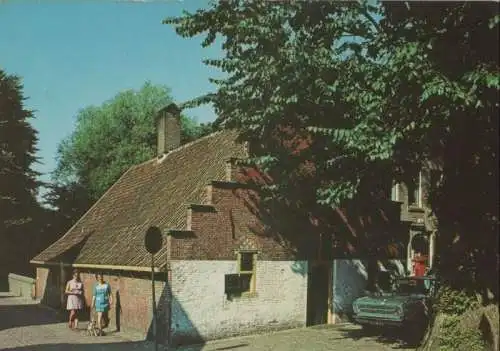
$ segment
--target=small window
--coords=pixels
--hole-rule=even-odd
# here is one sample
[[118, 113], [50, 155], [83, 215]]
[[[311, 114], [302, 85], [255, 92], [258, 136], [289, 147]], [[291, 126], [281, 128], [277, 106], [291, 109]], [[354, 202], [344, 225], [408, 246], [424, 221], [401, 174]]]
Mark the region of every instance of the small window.
[[418, 175], [412, 182], [411, 181], [408, 185], [408, 204], [409, 206], [418, 207], [422, 207], [422, 177], [420, 171]]
[[240, 253], [240, 266], [239, 271], [242, 272], [246, 272], [253, 273], [254, 267], [254, 258], [255, 254], [253, 253]]
[[238, 274], [229, 274], [225, 275], [225, 292], [228, 296], [228, 298], [250, 295], [255, 293], [255, 273], [256, 253], [252, 252], [242, 252], [238, 254]]
[[400, 201], [399, 185], [400, 184], [396, 183], [392, 186], [391, 193], [391, 200], [394, 201]]

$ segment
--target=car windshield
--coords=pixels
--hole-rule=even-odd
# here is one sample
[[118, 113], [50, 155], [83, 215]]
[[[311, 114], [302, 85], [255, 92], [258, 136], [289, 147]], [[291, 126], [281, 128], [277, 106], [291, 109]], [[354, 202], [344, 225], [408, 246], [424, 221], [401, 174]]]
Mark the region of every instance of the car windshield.
[[396, 290], [395, 292], [399, 294], [427, 294], [429, 290], [428, 288], [431, 282], [423, 279], [413, 279], [399, 279], [397, 282]]

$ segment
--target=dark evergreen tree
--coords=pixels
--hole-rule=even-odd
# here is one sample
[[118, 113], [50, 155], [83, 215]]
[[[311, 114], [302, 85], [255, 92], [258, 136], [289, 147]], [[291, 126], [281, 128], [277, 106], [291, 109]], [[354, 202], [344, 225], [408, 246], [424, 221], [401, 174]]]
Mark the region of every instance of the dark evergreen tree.
[[33, 117], [33, 112], [24, 106], [23, 87], [20, 78], [0, 70], [0, 240], [2, 249], [1, 257], [3, 270], [12, 270], [24, 264], [26, 260], [25, 253], [30, 252], [32, 240], [36, 235], [33, 224], [40, 216], [40, 207], [36, 199], [38, 188], [40, 184], [37, 180], [38, 173], [32, 168], [37, 161], [36, 153], [37, 133], [31, 125], [31, 121]]

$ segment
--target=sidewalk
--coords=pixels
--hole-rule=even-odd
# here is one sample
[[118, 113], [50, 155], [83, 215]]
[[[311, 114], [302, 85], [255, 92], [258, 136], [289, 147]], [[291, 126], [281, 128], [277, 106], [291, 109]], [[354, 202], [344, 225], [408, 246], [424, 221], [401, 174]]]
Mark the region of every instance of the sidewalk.
[[143, 340], [139, 336], [128, 333], [122, 333], [110, 332], [102, 337], [92, 337], [85, 334], [86, 322], [80, 324], [78, 332], [69, 330], [65, 322], [61, 322], [57, 311], [39, 304], [35, 301], [27, 299], [9, 296], [3, 292], [0, 296], [0, 350], [19, 351], [39, 351], [72, 350], [79, 351], [102, 350], [125, 350], [153, 350], [153, 345]]

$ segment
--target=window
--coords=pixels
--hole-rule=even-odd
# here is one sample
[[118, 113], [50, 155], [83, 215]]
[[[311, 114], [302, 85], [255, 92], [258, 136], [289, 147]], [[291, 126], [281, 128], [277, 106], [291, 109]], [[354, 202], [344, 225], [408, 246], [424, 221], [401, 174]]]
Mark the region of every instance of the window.
[[399, 185], [400, 184], [396, 183], [392, 186], [391, 193], [391, 200], [394, 201], [400, 201], [400, 196]]
[[256, 252], [240, 252], [238, 255], [238, 274], [229, 274], [225, 275], [225, 292], [229, 298], [254, 294], [255, 292]]
[[408, 204], [409, 206], [418, 207], [422, 207], [422, 175], [420, 171], [418, 175], [413, 181], [408, 184]]
[[239, 269], [240, 273], [253, 274], [254, 266], [254, 258], [255, 254], [253, 253], [244, 252], [239, 254]]

